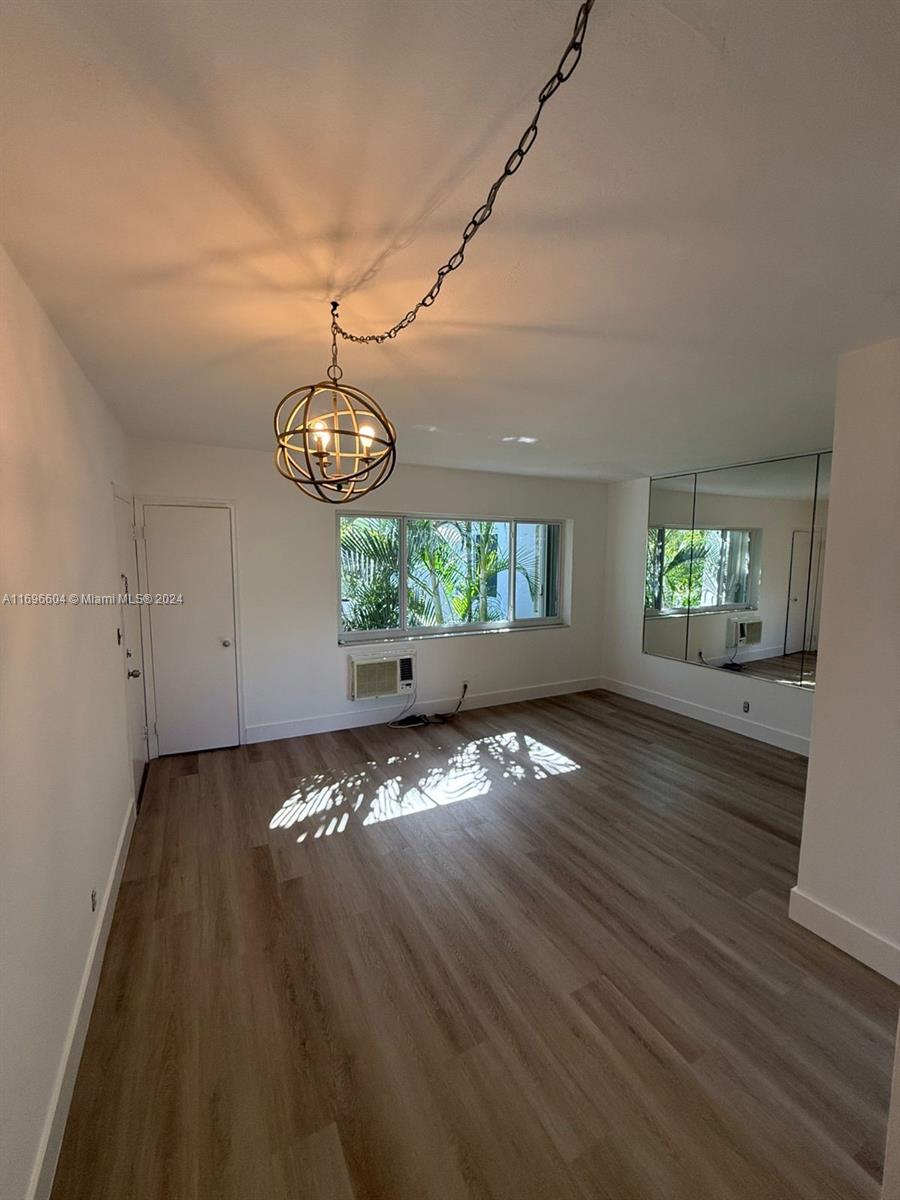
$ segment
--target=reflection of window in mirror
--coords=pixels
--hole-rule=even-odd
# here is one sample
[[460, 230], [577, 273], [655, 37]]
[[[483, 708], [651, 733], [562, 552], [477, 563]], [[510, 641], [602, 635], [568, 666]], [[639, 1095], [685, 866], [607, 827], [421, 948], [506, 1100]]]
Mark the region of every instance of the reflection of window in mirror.
[[646, 653], [684, 661], [687, 651], [687, 608], [692, 588], [692, 546], [695, 473], [651, 480], [644, 601], [645, 613], [643, 647]]
[[821, 603], [831, 454], [802, 455], [651, 480], [644, 589], [644, 652], [802, 687], [813, 687]]
[[687, 529], [652, 526], [648, 532], [645, 607], [648, 614], [714, 611], [755, 608], [758, 602], [762, 548], [762, 529]]

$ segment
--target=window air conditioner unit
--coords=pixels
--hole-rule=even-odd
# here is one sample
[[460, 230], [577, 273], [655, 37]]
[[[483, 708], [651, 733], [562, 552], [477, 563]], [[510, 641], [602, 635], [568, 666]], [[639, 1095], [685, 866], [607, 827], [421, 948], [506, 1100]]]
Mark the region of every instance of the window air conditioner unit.
[[350, 656], [350, 700], [374, 699], [401, 695], [413, 691], [415, 680], [415, 664], [414, 655], [408, 654], [378, 657], [360, 657]]
[[728, 649], [736, 649], [740, 647], [760, 644], [762, 640], [762, 620], [758, 618], [747, 619], [731, 617], [728, 624]]

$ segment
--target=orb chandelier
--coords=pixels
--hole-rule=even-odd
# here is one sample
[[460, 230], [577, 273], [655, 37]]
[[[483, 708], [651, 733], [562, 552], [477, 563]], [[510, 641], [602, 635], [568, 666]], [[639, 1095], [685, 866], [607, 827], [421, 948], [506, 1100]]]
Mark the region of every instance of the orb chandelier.
[[327, 503], [342, 504], [361, 498], [388, 480], [396, 463], [396, 430], [377, 402], [363, 390], [341, 383], [342, 372], [337, 360], [337, 337], [361, 344], [380, 344], [395, 337], [415, 321], [421, 309], [433, 305], [447, 276], [462, 265], [469, 242], [491, 215], [502, 184], [517, 171], [535, 142], [544, 105], [570, 77], [580, 61], [588, 19], [595, 0], [584, 0], [578, 11], [573, 33], [556, 69], [539, 93], [537, 111], [481, 204], [467, 223], [458, 248], [439, 269], [431, 289], [391, 328], [379, 334], [354, 334], [341, 327], [338, 318], [338, 300], [331, 301], [332, 361], [325, 380], [289, 390], [277, 406], [274, 419], [276, 442], [275, 463], [279, 472], [308, 496]]
[[332, 361], [327, 370], [327, 380], [293, 389], [279, 403], [274, 420], [277, 444], [276, 463], [278, 471], [308, 496], [327, 503], [347, 503], [371, 491], [385, 482], [393, 470], [396, 459], [396, 430], [375, 400], [360, 389], [341, 383], [342, 371], [337, 361], [338, 301], [332, 301]]

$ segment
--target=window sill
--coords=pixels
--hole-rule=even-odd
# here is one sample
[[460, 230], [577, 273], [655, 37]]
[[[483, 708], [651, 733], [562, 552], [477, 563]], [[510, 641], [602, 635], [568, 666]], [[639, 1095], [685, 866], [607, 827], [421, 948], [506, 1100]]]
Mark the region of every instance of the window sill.
[[431, 631], [424, 632], [412, 631], [401, 634], [388, 634], [368, 636], [362, 635], [338, 637], [338, 645], [343, 647], [384, 645], [440, 639], [505, 634], [519, 632], [534, 632], [540, 630], [557, 630], [571, 627], [571, 623], [563, 620], [542, 621], [538, 620], [533, 622], [486, 628]]
[[725, 614], [737, 616], [746, 613], [758, 614], [759, 609], [751, 606], [725, 606], [713, 608], [689, 609], [661, 613], [645, 611], [644, 620], [663, 620], [710, 615], [721, 615]]

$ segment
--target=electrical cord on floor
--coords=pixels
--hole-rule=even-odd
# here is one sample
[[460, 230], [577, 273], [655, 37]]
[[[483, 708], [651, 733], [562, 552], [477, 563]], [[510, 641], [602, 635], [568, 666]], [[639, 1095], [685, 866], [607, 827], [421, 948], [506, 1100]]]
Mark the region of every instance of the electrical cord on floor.
[[402, 729], [417, 728], [432, 724], [444, 724], [454, 719], [459, 712], [468, 690], [468, 682], [462, 684], [461, 694], [453, 711], [449, 713], [428, 715], [410, 713], [416, 702], [417, 692], [416, 686], [409, 701], [398, 716], [388, 723], [390, 728]]
[[702, 650], [698, 651], [698, 657], [701, 664], [708, 669], [723, 669], [737, 671], [743, 671], [744, 665], [735, 661], [737, 652], [737, 647], [730, 659], [716, 667], [705, 660]]
[[417, 684], [415, 684], [409, 700], [399, 714], [388, 723], [389, 727], [399, 729], [420, 727], [428, 724], [428, 719], [425, 715], [412, 714], [411, 711], [417, 700]]
[[736, 671], [742, 671], [744, 668], [744, 664], [736, 662], [736, 657], [740, 647], [740, 643], [736, 643], [734, 650], [730, 659], [721, 665], [725, 669]]
[[461, 693], [453, 712], [442, 714], [434, 714], [428, 718], [429, 723], [436, 724], [442, 724], [453, 720], [459, 712], [468, 690], [468, 682], [463, 682]]

